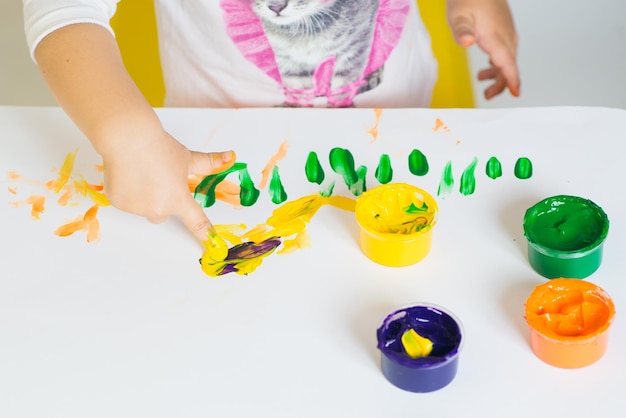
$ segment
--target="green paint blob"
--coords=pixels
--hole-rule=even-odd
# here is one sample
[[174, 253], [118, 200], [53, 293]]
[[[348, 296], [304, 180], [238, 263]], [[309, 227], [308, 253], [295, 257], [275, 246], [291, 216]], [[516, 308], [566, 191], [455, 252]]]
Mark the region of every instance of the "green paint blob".
[[242, 170], [246, 170], [248, 164], [237, 162], [230, 168], [222, 172], [205, 177], [194, 190], [194, 198], [202, 207], [207, 208], [212, 206], [216, 202], [215, 191], [216, 187], [228, 174]]
[[524, 232], [529, 241], [540, 245], [545, 248], [560, 251], [578, 251], [597, 245], [599, 240], [603, 240], [608, 232], [608, 218], [602, 209], [592, 202], [582, 198], [571, 196], [556, 196], [539, 202], [527, 211], [524, 218]]
[[475, 157], [473, 160], [463, 172], [461, 176], [459, 189], [460, 193], [466, 196], [474, 193], [476, 186], [475, 173], [475, 169], [477, 165], [478, 159]]
[[239, 171], [240, 189], [240, 203], [244, 206], [251, 206], [255, 204], [258, 199], [260, 192], [255, 186], [250, 176], [247, 168]]
[[440, 196], [450, 194], [453, 188], [454, 184], [454, 180], [452, 170], [452, 162], [448, 161], [442, 173], [441, 179], [439, 185], [437, 195]]
[[349, 150], [340, 148], [333, 148], [330, 152], [329, 159], [333, 171], [342, 176], [350, 191], [357, 197], [365, 191], [365, 176], [368, 169], [364, 166], [360, 166], [358, 170], [355, 170], [354, 165], [354, 159]]
[[423, 176], [427, 174], [429, 170], [429, 166], [427, 158], [420, 150], [414, 149], [410, 154], [408, 158], [409, 169], [411, 173], [417, 176]]
[[288, 197], [283, 186], [279, 173], [278, 166], [274, 166], [272, 171], [272, 175], [269, 186], [269, 190], [271, 197], [272, 202], [276, 204], [280, 204], [286, 201]]
[[528, 158], [524, 157], [520, 157], [516, 162], [514, 170], [515, 176], [520, 179], [528, 179], [532, 177], [533, 172], [533, 168], [532, 163]]
[[502, 166], [500, 162], [496, 157], [492, 156], [488, 161], [486, 165], [486, 174], [489, 178], [494, 179], [496, 179], [502, 176], [503, 172], [502, 171]]
[[308, 182], [315, 183], [321, 185], [325, 177], [324, 171], [315, 152], [310, 152], [308, 155], [305, 166], [305, 171]]
[[392, 180], [393, 176], [393, 170], [391, 166], [391, 161], [389, 155], [383, 154], [380, 158], [378, 166], [376, 169], [375, 174], [376, 179], [382, 184], [387, 184]]

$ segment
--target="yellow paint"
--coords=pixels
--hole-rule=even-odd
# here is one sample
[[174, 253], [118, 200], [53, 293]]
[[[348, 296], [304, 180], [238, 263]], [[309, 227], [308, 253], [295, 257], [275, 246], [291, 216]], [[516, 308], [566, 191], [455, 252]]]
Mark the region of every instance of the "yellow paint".
[[59, 172], [57, 179], [53, 181], [50, 187], [55, 193], [59, 193], [63, 187], [67, 182], [70, 178], [71, 174], [73, 170], [75, 159], [78, 149], [74, 150], [76, 151], [67, 154], [63, 164]]
[[432, 351], [433, 346], [433, 342], [427, 338], [420, 335], [413, 329], [410, 329], [402, 335], [401, 340], [404, 349], [408, 356], [414, 359], [420, 357], [425, 357], [429, 355]]
[[380, 264], [388, 266], [405, 266], [413, 264], [424, 258], [430, 251], [432, 239], [432, 229], [437, 219], [438, 207], [433, 197], [423, 190], [412, 185], [401, 183], [393, 183], [377, 187], [366, 192], [357, 199], [356, 206], [356, 216], [360, 229], [360, 245], [363, 252], [367, 257]]
[[[234, 226], [215, 225], [215, 229], [219, 233], [205, 243], [205, 251], [200, 261], [203, 272], [212, 277], [219, 276], [224, 266], [231, 263], [236, 265], [238, 274], [250, 274], [262, 263], [262, 259], [270, 255], [273, 251], [253, 259], [239, 260], [224, 260], [228, 255], [228, 246], [225, 241], [226, 233], [230, 234], [228, 241], [235, 245], [245, 242], [259, 243], [272, 238], [280, 238], [282, 242], [282, 248], [276, 252], [280, 254], [287, 254], [310, 245], [309, 235], [306, 228], [311, 219], [323, 205], [330, 205], [344, 210], [355, 211], [355, 200], [341, 196], [333, 196], [327, 197], [317, 194], [302, 197], [294, 201], [288, 202], [277, 208], [264, 224], [260, 224], [238, 236], [234, 232]], [[246, 228], [242, 224], [237, 227]]]

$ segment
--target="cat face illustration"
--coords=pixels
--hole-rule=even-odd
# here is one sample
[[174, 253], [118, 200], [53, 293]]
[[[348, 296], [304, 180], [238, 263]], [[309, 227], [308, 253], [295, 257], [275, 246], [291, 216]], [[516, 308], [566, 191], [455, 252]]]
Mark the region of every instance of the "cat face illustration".
[[252, 8], [259, 17], [264, 20], [279, 25], [288, 25], [300, 22], [307, 19], [311, 19], [318, 15], [322, 16], [329, 11], [332, 6], [337, 2], [341, 2], [341, 0], [254, 0]]

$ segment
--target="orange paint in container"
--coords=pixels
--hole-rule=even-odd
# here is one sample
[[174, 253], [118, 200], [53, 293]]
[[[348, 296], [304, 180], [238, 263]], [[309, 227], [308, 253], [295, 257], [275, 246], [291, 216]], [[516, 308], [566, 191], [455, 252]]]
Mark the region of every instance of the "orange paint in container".
[[603, 356], [608, 346], [609, 329], [614, 319], [615, 307], [611, 297], [600, 287], [587, 281], [568, 278], [557, 278], [535, 288], [527, 300], [525, 310], [525, 318], [530, 328], [530, 342], [533, 352], [542, 360], [551, 365], [562, 368], [580, 368], [593, 364]]

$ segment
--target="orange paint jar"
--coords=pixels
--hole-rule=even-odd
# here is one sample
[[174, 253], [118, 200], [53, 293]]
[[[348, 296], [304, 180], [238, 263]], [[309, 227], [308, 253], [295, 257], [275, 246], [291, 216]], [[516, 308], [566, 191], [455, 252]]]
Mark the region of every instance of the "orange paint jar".
[[525, 307], [525, 318], [530, 328], [530, 344], [533, 351], [540, 359], [551, 365], [562, 368], [580, 368], [593, 364], [603, 356], [608, 346], [609, 329], [614, 319], [615, 309], [612, 299], [602, 288], [587, 281], [568, 278], [557, 278], [535, 288], [528, 298]]

